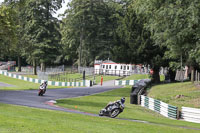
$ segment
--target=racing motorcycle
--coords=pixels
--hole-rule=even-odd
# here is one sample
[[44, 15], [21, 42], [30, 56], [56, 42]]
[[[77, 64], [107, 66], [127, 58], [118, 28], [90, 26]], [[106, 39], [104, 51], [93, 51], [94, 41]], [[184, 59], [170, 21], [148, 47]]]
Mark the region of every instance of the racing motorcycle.
[[113, 118], [117, 117], [121, 112], [123, 112], [125, 105], [119, 100], [114, 103], [110, 105], [109, 105], [105, 108], [100, 110], [99, 115], [100, 116], [107, 116]]
[[38, 96], [43, 96], [44, 93], [45, 95], [47, 85], [47, 81], [46, 81], [40, 85], [38, 92]]
[[39, 88], [38, 95], [39, 96], [43, 96], [44, 93], [45, 95], [45, 89], [43, 89]]

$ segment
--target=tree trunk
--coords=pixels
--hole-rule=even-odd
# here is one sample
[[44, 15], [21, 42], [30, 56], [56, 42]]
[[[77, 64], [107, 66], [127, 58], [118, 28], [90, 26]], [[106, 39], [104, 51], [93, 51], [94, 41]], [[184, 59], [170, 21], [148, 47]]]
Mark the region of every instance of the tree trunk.
[[80, 40], [79, 53], [79, 59], [78, 66], [80, 67], [82, 63], [82, 52], [83, 38], [83, 34], [82, 32], [80, 36]]
[[18, 58], [18, 72], [21, 72], [21, 59], [19, 55]]
[[44, 72], [45, 72], [46, 67], [45, 69], [45, 63], [43, 61], [41, 64], [41, 71]]
[[170, 80], [171, 82], [175, 81], [176, 72], [170, 69], [169, 70]]
[[36, 60], [34, 58], [33, 63], [33, 74], [36, 75], [37, 75], [37, 69]]
[[160, 68], [158, 67], [153, 67], [153, 71], [152, 80], [153, 83], [159, 83], [160, 81], [160, 77], [159, 72]]

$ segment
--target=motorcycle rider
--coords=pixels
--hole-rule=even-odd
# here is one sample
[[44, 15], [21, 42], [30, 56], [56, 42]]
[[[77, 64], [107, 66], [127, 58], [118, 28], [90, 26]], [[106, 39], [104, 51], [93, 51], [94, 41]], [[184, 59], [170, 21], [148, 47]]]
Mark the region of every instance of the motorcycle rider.
[[123, 96], [121, 99], [113, 102], [109, 102], [105, 108], [107, 110], [111, 105], [112, 107], [115, 103], [119, 103], [123, 105], [124, 107], [125, 99]]
[[44, 90], [44, 94], [46, 91], [47, 85], [47, 81], [43, 81], [45, 82], [41, 83], [39, 89]]

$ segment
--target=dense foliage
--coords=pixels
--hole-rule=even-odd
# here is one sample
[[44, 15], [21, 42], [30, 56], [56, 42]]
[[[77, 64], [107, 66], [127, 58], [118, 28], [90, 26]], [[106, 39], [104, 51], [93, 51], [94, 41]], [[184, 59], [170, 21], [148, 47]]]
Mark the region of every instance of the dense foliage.
[[26, 62], [35, 66], [40, 65], [43, 70], [45, 70], [45, 65], [63, 64], [83, 66], [92, 66], [95, 59], [99, 59], [103, 60], [108, 59], [118, 62], [149, 65], [154, 71], [153, 78], [155, 82], [159, 82], [159, 71], [160, 67], [168, 67], [172, 70], [179, 69], [186, 65], [199, 70], [200, 58], [200, 20], [200, 0], [71, 0], [63, 16], [65, 16], [60, 21], [52, 15], [61, 7], [62, 0], [6, 0], [0, 7], [0, 60], [18, 59], [18, 65], [21, 58], [26, 59]]

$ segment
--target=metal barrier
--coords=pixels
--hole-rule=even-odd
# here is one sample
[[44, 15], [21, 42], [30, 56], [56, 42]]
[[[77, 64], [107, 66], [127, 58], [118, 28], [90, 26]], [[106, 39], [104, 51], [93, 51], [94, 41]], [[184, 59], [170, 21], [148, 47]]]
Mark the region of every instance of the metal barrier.
[[182, 107], [181, 116], [182, 119], [186, 121], [197, 123], [200, 123], [200, 109], [186, 107]]
[[139, 81], [140, 80], [115, 80], [115, 85], [133, 85]]
[[178, 119], [178, 107], [170, 105], [161, 101], [151, 98], [147, 97], [148, 96], [141, 95], [141, 106], [145, 107], [159, 113], [164, 116], [170, 118], [174, 119]]
[[[92, 86], [91, 83], [91, 81], [89, 80], [83, 80], [83, 82], [62, 82], [52, 81], [48, 81], [48, 85], [61, 86], [77, 86], [75, 87], [84, 86], [88, 86], [86, 87]], [[35, 83], [40, 83], [44, 82], [44, 80], [31, 78], [22, 76], [20, 75], [18, 75], [6, 72], [7, 71], [1, 71], [0, 69], [0, 74], [10, 77], [23, 80], [26, 81], [32, 82]]]

